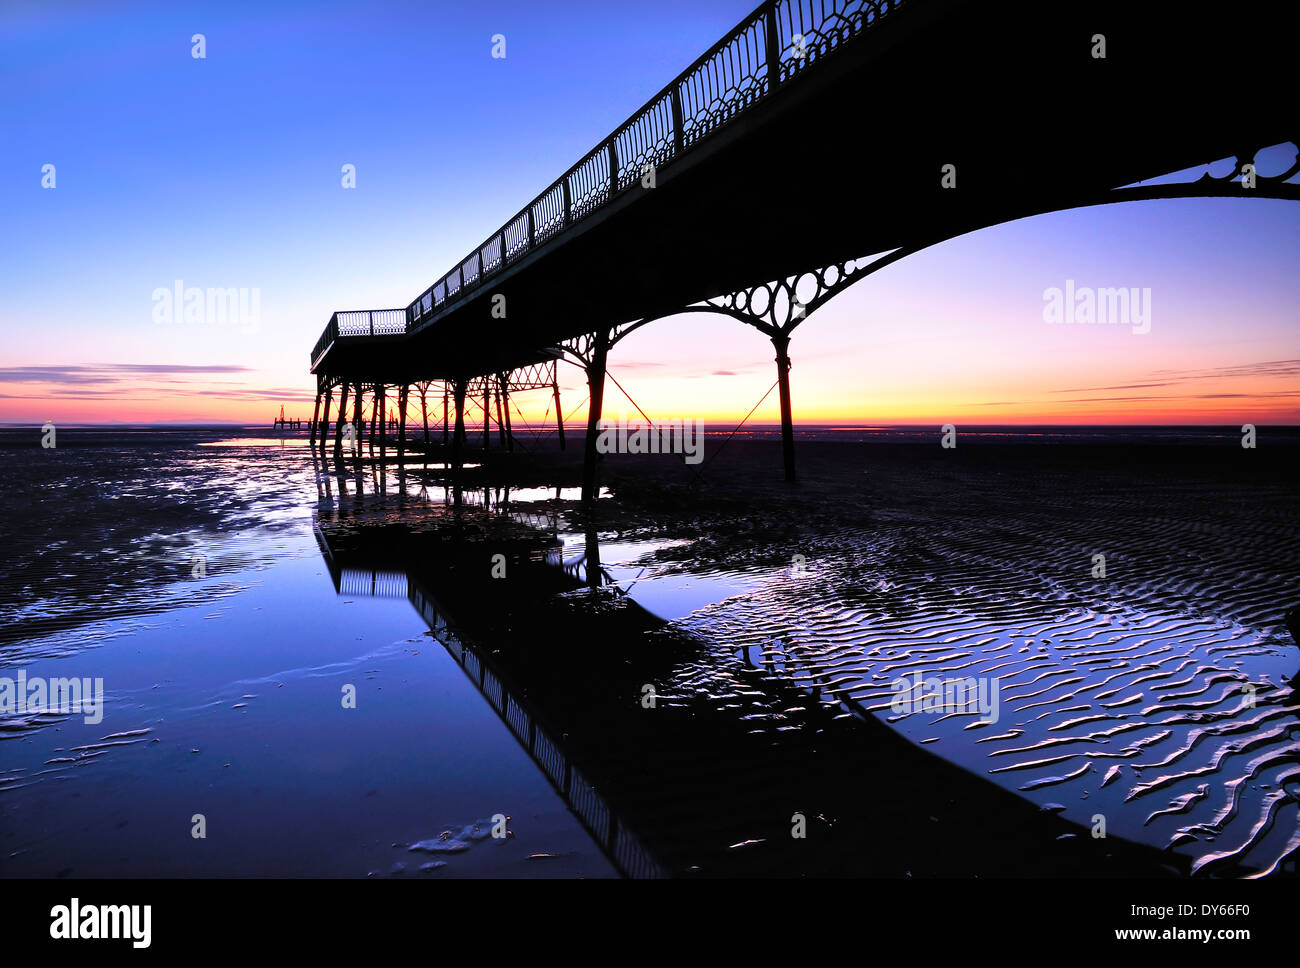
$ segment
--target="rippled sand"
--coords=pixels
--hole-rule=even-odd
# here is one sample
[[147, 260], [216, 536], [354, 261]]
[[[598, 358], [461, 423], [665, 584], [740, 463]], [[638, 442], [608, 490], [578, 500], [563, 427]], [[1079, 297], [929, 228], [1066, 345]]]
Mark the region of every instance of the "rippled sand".
[[[795, 682], [884, 720], [925, 748], [1090, 828], [1103, 816], [1107, 832], [1187, 854], [1195, 872], [1276, 870], [1300, 843], [1296, 801], [1300, 789], [1299, 698], [1286, 680], [1300, 669], [1300, 654], [1281, 621], [1300, 594], [1300, 503], [1283, 459], [1230, 448], [973, 447], [948, 453], [935, 447], [805, 446], [800, 486], [786, 489], [738, 472], [762, 452], [760, 447], [717, 463], [699, 497], [701, 511], [665, 528], [669, 533], [694, 532], [696, 541], [655, 551], [652, 571], [749, 575], [758, 587], [681, 619], [681, 626], [715, 644], [719, 658], [749, 654]], [[894, 680], [917, 673], [937, 678], [997, 678], [1002, 698], [998, 722], [982, 724], [978, 713], [898, 713], [892, 706]], [[623, 496], [656, 508], [687, 479], [664, 470], [655, 486], [627, 467]], [[709, 668], [682, 671], [682, 694], [711, 686]], [[1092, 578], [1096, 553], [1106, 555], [1106, 578]]]

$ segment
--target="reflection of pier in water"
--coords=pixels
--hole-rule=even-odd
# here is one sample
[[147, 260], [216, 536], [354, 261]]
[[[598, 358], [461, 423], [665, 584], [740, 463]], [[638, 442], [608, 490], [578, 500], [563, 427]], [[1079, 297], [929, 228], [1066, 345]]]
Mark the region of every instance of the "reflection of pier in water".
[[[490, 573], [490, 556], [485, 555], [473, 578], [464, 573], [469, 569], [431, 564], [421, 568], [405, 555], [395, 555], [406, 567], [395, 567], [374, 556], [373, 549], [345, 549], [332, 533], [331, 522], [318, 518], [317, 537], [337, 592], [342, 595], [406, 598], [422, 616], [433, 636], [457, 662], [619, 872], [630, 877], [660, 877], [667, 872], [600, 791], [591, 772], [565, 730], [571, 721], [554, 722], [533, 694], [537, 687], [516, 683], [510, 665], [484, 643], [463, 636], [461, 630], [474, 620], [450, 603], [482, 600], [482, 591], [469, 589]], [[556, 516], [513, 511], [509, 514], [532, 525], [548, 525], [537, 537], [495, 540], [484, 545], [506, 557], [511, 590], [526, 584], [530, 595], [562, 595], [587, 587], [600, 595], [619, 594], [599, 567], [589, 570], [587, 553], [566, 561], [556, 533]], [[622, 600], [623, 617], [615, 623], [629, 633], [647, 630], [658, 621], [630, 602]], [[486, 509], [491, 496], [465, 502]], [[434, 586], [447, 591], [445, 600], [433, 592]], [[420, 558], [417, 540], [408, 551]], [[625, 682], [610, 688], [625, 693]]]
[[[639, 607], [601, 568], [597, 535], [589, 532], [566, 557], [557, 505], [512, 502], [506, 489], [463, 493], [443, 505], [441, 485], [424, 499], [403, 487], [399, 496], [379, 490], [347, 501], [322, 500], [316, 534], [338, 594], [407, 598], [621, 875], [639, 877], [691, 874], [862, 875], [1154, 874], [1183, 865], [1182, 858], [1111, 839], [1096, 842], [1081, 829], [915, 746], [880, 721], [798, 688], [786, 670], [726, 655]], [[792, 837], [796, 813], [805, 818], [806, 838]], [[641, 704], [646, 684], [658, 695], [653, 709]], [[492, 574], [504, 562], [505, 578]]]

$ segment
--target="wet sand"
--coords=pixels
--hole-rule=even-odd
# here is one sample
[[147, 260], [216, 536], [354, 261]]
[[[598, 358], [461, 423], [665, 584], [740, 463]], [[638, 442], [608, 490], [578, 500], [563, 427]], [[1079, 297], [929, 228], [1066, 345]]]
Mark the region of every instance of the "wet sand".
[[[1165, 850], [1204, 873], [1269, 872], [1295, 860], [1300, 782], [1299, 703], [1287, 680], [1300, 669], [1300, 655], [1282, 620], [1300, 593], [1300, 501], [1293, 481], [1293, 450], [1247, 451], [1231, 446], [1058, 446], [978, 444], [947, 452], [932, 444], [819, 444], [800, 447], [800, 483], [792, 488], [775, 478], [780, 454], [772, 442], [732, 441], [692, 488], [685, 469], [643, 458], [612, 458], [606, 476], [618, 498], [657, 523], [633, 523], [619, 538], [665, 531], [691, 541], [660, 550], [650, 561], [660, 571], [763, 576], [782, 568], [786, 574], [682, 619], [681, 627], [716, 643], [717, 663], [680, 675], [680, 689], [711, 688], [724, 657], [768, 652], [793, 683], [827, 689], [925, 749], [1086, 829], [1104, 814], [1108, 832]], [[1003, 701], [1000, 722], [981, 726], [975, 716], [892, 712], [890, 683], [915, 671], [931, 677], [998, 677]], [[1106, 555], [1106, 578], [1093, 578], [1095, 553]]]

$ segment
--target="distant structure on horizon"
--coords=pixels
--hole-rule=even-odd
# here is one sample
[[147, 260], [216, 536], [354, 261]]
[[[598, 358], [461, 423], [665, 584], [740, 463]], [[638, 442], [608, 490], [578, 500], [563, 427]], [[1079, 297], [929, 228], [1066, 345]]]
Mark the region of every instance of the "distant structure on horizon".
[[301, 419], [297, 418], [285, 418], [284, 405], [281, 405], [279, 416], [273, 420], [273, 429], [284, 430], [290, 429], [297, 430], [301, 430]]

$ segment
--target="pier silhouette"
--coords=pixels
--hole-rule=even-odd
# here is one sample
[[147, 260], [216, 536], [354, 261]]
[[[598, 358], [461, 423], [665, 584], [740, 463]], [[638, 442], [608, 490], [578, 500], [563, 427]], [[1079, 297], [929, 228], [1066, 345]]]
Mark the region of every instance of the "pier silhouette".
[[[663, 317], [689, 312], [721, 314], [759, 331], [774, 346], [786, 480], [795, 480], [790, 344], [793, 331], [836, 295], [906, 256], [953, 237], [1012, 220], [1071, 208], [1155, 199], [1213, 197], [1300, 199], [1300, 187], [1286, 183], [1300, 168], [1269, 174], [1254, 170], [1259, 150], [1297, 138], [1291, 102], [1291, 44], [1300, 15], [1295, 5], [1265, 4], [1240, 17], [1210, 4], [937, 0], [767, 0], [448, 272], [402, 308], [335, 312], [310, 352], [317, 387], [311, 434], [333, 432], [339, 453], [346, 424], [394, 427], [399, 455], [407, 444], [406, 419], [418, 397], [425, 444], [429, 441], [429, 398], [441, 402], [442, 439], [458, 456], [466, 443], [466, 408], [481, 408], [484, 448], [494, 426], [508, 447], [514, 395], [539, 390], [552, 394], [560, 441], [564, 440], [556, 364], [562, 359], [583, 368], [589, 385], [582, 496], [597, 494], [597, 437], [609, 354], [621, 338]], [[1226, 174], [1170, 184], [1143, 183], [1228, 157], [1235, 161]], [[1250, 78], [1248, 94], [1233, 81]]]

